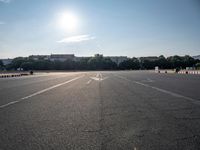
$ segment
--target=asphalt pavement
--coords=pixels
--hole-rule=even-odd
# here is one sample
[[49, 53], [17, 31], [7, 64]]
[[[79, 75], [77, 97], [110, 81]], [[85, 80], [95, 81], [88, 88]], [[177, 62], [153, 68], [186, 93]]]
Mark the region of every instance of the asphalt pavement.
[[45, 73], [32, 76], [0, 79], [0, 150], [99, 150], [182, 150], [200, 150], [200, 75], [176, 74], [158, 74], [148, 71], [97, 71], [95, 72], [75, 72]]

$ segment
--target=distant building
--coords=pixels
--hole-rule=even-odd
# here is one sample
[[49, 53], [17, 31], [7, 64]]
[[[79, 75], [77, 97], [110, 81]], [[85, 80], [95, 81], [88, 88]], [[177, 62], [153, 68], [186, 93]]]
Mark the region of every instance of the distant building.
[[158, 60], [158, 57], [156, 56], [149, 56], [147, 57], [141, 57], [138, 59], [142, 60], [146, 60], [153, 61]]
[[51, 54], [50, 56], [50, 60], [53, 61], [61, 61], [62, 62], [68, 60], [75, 60], [75, 55], [73, 54]]
[[198, 56], [193, 56], [194, 59], [199, 60], [200, 60], [200, 55], [196, 55]]
[[2, 61], [4, 65], [7, 65], [13, 62], [11, 61], [14, 59], [8, 59], [10, 58], [6, 59], [1, 59], [1, 61]]
[[68, 60], [74, 60], [75, 58], [74, 54], [52, 54], [50, 55], [33, 55], [29, 56], [30, 59], [37, 60], [44, 60], [57, 61], [61, 61], [62, 62]]
[[28, 57], [31, 59], [36, 60], [49, 60], [50, 59], [50, 55], [32, 55]]
[[90, 59], [92, 57], [75, 57], [74, 60], [75, 61], [77, 62], [82, 60], [83, 59]]
[[[88, 59], [92, 57], [77, 57], [73, 54], [52, 54], [50, 55], [33, 55], [29, 56], [30, 59], [37, 60], [43, 60], [58, 61], [65, 62], [63, 61], [70, 60], [75, 61], [77, 62], [82, 60], [83, 59]], [[109, 58], [118, 65], [122, 62], [128, 60], [128, 57], [126, 56], [105, 56], [104, 58]], [[102, 56], [103, 57], [103, 55], [97, 54], [93, 57], [97, 57], [98, 55], [98, 57]]]

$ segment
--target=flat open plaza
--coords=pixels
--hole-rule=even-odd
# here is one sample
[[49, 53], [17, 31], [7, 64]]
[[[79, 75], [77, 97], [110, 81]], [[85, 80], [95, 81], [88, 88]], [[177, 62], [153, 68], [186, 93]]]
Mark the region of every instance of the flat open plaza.
[[151, 150], [168, 149], [195, 150], [200, 149], [200, 75], [178, 74], [158, 74], [147, 71], [98, 71], [96, 72], [75, 72], [45, 73], [29, 76], [0, 79], [0, 150], [12, 150], [16, 149], [25, 150], [60, 149], [110, 150]]

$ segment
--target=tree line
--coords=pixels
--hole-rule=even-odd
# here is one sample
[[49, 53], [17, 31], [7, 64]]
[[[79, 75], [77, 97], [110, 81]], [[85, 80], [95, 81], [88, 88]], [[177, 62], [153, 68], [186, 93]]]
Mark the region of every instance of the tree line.
[[0, 60], [0, 68], [3, 68], [7, 70], [16, 70], [19, 68], [23, 68], [23, 70], [126, 70], [153, 69], [157, 66], [162, 69], [173, 69], [177, 68], [180, 69], [184, 69], [187, 67], [200, 67], [200, 60], [196, 60], [192, 58], [192, 57], [188, 55], [184, 56], [176, 56], [178, 55], [168, 57], [166, 58], [162, 55], [158, 57], [151, 57], [129, 58], [121, 63], [117, 64], [107, 57], [103, 57], [103, 55], [95, 55], [94, 57], [84, 58], [83, 58], [79, 61], [67, 60], [63, 62], [59, 61], [53, 61], [41, 59], [37, 60], [32, 59], [28, 57], [18, 57], [14, 59], [13, 59], [12, 63], [5, 66], [4, 66], [2, 62]]

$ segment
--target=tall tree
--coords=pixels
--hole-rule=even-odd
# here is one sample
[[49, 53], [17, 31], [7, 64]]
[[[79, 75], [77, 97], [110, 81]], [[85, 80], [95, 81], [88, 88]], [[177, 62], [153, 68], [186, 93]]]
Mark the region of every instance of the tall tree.
[[1, 59], [0, 61], [0, 67], [3, 67], [4, 65]]
[[131, 58], [133, 59], [129, 59], [124, 61], [119, 64], [119, 69], [125, 70], [129, 70], [132, 69], [133, 70], [141, 68], [140, 67], [139, 60], [136, 58]]

